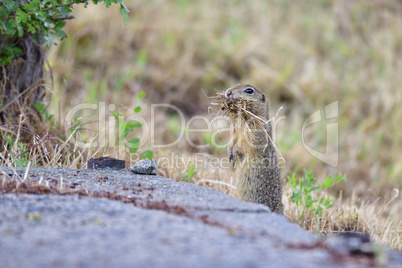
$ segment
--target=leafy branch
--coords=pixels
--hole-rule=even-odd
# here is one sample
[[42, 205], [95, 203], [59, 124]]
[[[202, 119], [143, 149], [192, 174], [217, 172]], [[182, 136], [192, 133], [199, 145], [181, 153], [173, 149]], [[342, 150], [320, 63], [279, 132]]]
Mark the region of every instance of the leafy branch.
[[[72, 6], [74, 4], [76, 4], [76, 2], [71, 2], [69, 3], [59, 4], [52, 6], [50, 6], [41, 10], [42, 12], [53, 9], [55, 7]], [[5, 20], [19, 17], [19, 15], [10, 15], [10, 16], [2, 18], [0, 20], [1, 21]], [[18, 4], [19, 8], [24, 11], [25, 11], [24, 6], [26, 5], [22, 5]], [[31, 14], [35, 14], [35, 11], [29, 11], [24, 13], [28, 14], [27, 15]]]
[[[21, 56], [23, 52], [17, 45], [19, 39], [26, 35], [30, 35], [40, 44], [44, 43], [49, 46], [65, 38], [66, 34], [62, 28], [66, 25], [65, 20], [73, 18], [69, 15], [72, 11], [73, 4], [83, 4], [86, 8], [89, 2], [88, 0], [32, 0], [28, 2], [19, 3], [14, 0], [3, 0], [0, 4], [0, 67], [10, 64], [16, 57]], [[120, 12], [123, 17], [124, 23], [127, 24], [128, 20], [128, 8], [121, 2], [124, 0], [92, 0], [91, 2], [95, 4], [103, 2], [107, 8], [114, 4], [120, 4]]]

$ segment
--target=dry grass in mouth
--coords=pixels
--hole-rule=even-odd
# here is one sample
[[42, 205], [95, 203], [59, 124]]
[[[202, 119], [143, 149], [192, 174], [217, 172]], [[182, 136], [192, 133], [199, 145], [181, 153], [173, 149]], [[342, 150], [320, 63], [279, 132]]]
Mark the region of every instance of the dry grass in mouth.
[[221, 116], [228, 116], [236, 127], [240, 128], [244, 125], [247, 129], [247, 131], [251, 136], [253, 132], [252, 129], [263, 129], [268, 139], [272, 141], [271, 137], [269, 135], [265, 129], [265, 125], [271, 120], [266, 120], [256, 115], [262, 113], [257, 109], [256, 105], [253, 105], [254, 101], [242, 99], [227, 98], [223, 92], [218, 92], [215, 98], [218, 101], [211, 103], [211, 105], [220, 106], [219, 110], [216, 110], [210, 107], [215, 114]]
[[241, 99], [226, 98], [225, 93], [223, 92], [218, 92], [216, 97], [217, 102], [211, 103], [213, 105], [217, 105], [221, 107], [218, 111], [212, 110], [218, 113], [223, 111], [222, 116], [227, 116], [231, 118], [238, 117], [244, 122], [251, 122], [259, 125], [255, 125], [262, 127], [268, 122], [262, 118], [256, 115], [262, 112], [257, 110], [255, 105], [253, 105], [254, 101]]
[[[253, 134], [252, 129], [263, 129], [267, 140], [271, 142], [276, 151], [279, 162], [280, 169], [283, 170], [285, 165], [286, 161], [270, 135], [267, 131], [265, 126], [272, 120], [270, 119], [265, 119], [260, 117], [256, 115], [261, 113], [257, 105], [252, 104], [256, 101], [241, 99], [226, 98], [224, 92], [218, 92], [216, 97], [217, 102], [210, 103], [213, 105], [217, 105], [221, 108], [217, 111], [212, 108], [210, 108], [218, 114], [222, 111], [221, 116], [228, 116], [236, 126], [238, 128], [244, 126], [247, 128], [247, 133], [252, 136]], [[240, 122], [236, 122], [236, 118], [239, 118]], [[268, 146], [267, 142], [265, 149]], [[282, 109], [280, 108], [278, 112]]]

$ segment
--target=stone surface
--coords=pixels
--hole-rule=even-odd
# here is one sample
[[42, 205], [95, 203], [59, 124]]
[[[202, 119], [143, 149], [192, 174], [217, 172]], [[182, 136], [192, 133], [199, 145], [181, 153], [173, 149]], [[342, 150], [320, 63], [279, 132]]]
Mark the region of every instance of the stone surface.
[[136, 163], [131, 167], [131, 171], [136, 174], [151, 175], [157, 175], [157, 162], [149, 159], [143, 159], [145, 160], [141, 160]]
[[[135, 175], [129, 170], [112, 171], [102, 170], [31, 169], [25, 178], [25, 169], [0, 168], [0, 181], [18, 181], [21, 190], [24, 184], [39, 182], [66, 194], [71, 191], [90, 196], [48, 194], [44, 195], [4, 193], [0, 197], [0, 267], [45, 267], [49, 266], [72, 267], [288, 267], [364, 267], [377, 263], [376, 257], [348, 253], [348, 249], [342, 250], [343, 244], [337, 242], [335, 251], [323, 240], [318, 238], [287, 221], [283, 216], [271, 213], [267, 207], [238, 200], [219, 192], [189, 183], [180, 183], [158, 176]], [[380, 249], [388, 267], [397, 267], [402, 261], [401, 255], [386, 249]]]

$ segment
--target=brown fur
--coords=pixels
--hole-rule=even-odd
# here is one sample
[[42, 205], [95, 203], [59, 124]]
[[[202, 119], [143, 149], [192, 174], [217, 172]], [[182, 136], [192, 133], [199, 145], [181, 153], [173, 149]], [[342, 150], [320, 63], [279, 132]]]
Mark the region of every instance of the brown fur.
[[[266, 123], [269, 119], [269, 112], [267, 99], [265, 94], [258, 89], [252, 86], [244, 84], [240, 84], [231, 88], [231, 98], [224, 97], [224, 103], [228, 103], [226, 109], [234, 125], [234, 134], [228, 147], [229, 158], [233, 163], [235, 170], [236, 183], [239, 197], [243, 200], [267, 205], [273, 211], [279, 213], [283, 213], [282, 195], [281, 174], [278, 164], [275, 148], [271, 139], [272, 135], [270, 122]], [[254, 89], [254, 93], [250, 94], [243, 92], [248, 88]], [[249, 113], [244, 111], [244, 106]]]

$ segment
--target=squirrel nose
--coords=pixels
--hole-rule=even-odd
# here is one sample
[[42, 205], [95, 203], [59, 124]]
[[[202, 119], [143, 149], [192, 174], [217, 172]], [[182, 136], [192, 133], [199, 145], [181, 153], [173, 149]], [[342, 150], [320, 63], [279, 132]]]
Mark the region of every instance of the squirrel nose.
[[227, 98], [231, 98], [232, 92], [232, 90], [231, 89], [227, 89], [225, 92], [225, 97]]

